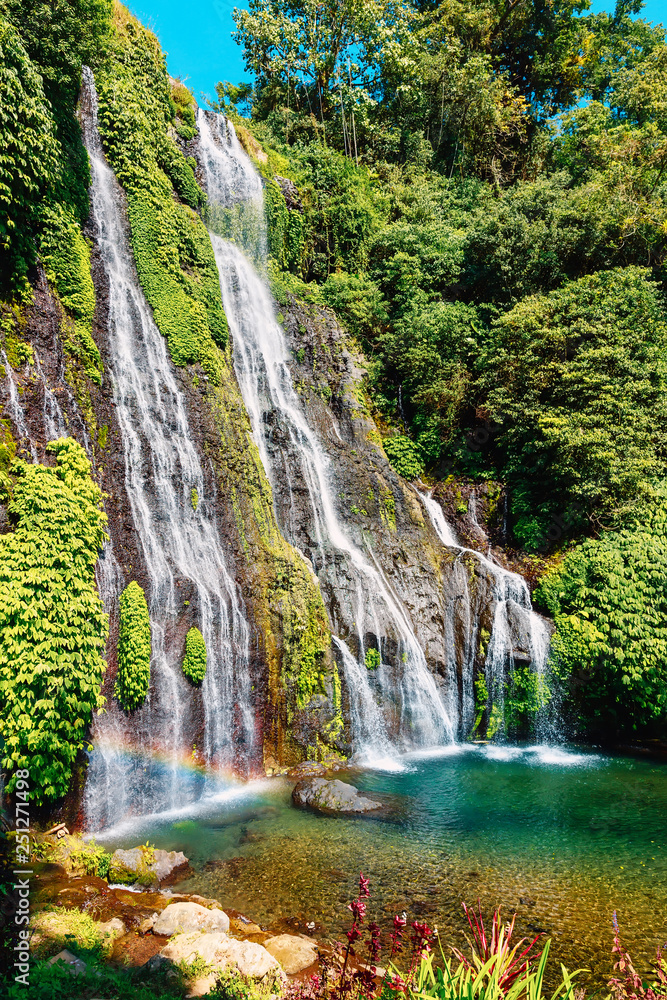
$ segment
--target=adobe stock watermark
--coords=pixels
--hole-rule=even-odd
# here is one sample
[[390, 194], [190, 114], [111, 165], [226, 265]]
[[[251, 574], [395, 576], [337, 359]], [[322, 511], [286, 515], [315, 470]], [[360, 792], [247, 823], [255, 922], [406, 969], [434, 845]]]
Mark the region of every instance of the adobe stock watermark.
[[14, 866], [12, 874], [16, 877], [13, 886], [15, 903], [14, 922], [17, 929], [17, 940], [13, 947], [15, 976], [15, 981], [25, 986], [29, 986], [30, 960], [29, 944], [30, 932], [29, 928], [30, 914], [30, 877], [33, 873], [30, 867], [30, 822], [29, 799], [29, 772], [26, 768], [16, 771], [17, 779], [14, 792], [15, 806], [15, 829]]

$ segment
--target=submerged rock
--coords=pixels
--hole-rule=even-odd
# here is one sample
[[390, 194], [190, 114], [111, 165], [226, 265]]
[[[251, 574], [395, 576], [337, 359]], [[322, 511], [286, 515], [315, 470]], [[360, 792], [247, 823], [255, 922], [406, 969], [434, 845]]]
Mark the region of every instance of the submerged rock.
[[179, 934], [162, 949], [160, 955], [175, 965], [183, 962], [190, 964], [200, 958], [215, 970], [223, 970], [231, 966], [237, 968], [241, 974], [262, 980], [269, 972], [283, 976], [280, 964], [263, 946], [253, 942], [233, 940], [224, 933], [217, 933], [203, 933]]
[[266, 950], [277, 959], [286, 974], [293, 975], [301, 972], [316, 962], [318, 957], [316, 944], [308, 938], [287, 934], [283, 934], [269, 938], [263, 943]]
[[292, 797], [294, 804], [300, 807], [308, 807], [327, 814], [344, 814], [365, 813], [381, 809], [384, 803], [369, 798], [361, 794], [357, 788], [338, 779], [311, 778], [300, 782], [293, 789]]
[[189, 865], [188, 858], [181, 852], [157, 850], [149, 852], [140, 846], [127, 850], [118, 849], [112, 854], [109, 870], [109, 879], [110, 883], [153, 885], [173, 881], [177, 875], [184, 875]]
[[197, 931], [202, 932], [228, 932], [230, 925], [229, 917], [220, 908], [208, 909], [196, 903], [190, 902], [177, 902], [169, 905], [165, 908], [154, 923], [152, 928], [154, 935], [170, 936], [178, 932], [185, 933]]

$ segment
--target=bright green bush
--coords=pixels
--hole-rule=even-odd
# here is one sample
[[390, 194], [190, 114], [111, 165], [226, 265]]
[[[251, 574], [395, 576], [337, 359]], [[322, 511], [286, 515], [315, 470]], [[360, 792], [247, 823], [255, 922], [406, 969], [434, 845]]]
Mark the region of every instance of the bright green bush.
[[[484, 359], [483, 383], [491, 416], [497, 422], [496, 453], [503, 472], [514, 491], [522, 493], [529, 518], [543, 510], [560, 513], [572, 504], [598, 525], [615, 526], [642, 507], [652, 492], [651, 480], [665, 473], [667, 448], [655, 428], [667, 422], [667, 322], [662, 295], [646, 270], [633, 267], [597, 273], [568, 283], [548, 295], [529, 296], [494, 323]], [[517, 518], [516, 533], [523, 542], [522, 525]], [[547, 512], [544, 528], [550, 523]]]
[[375, 648], [370, 648], [366, 651], [365, 658], [365, 665], [368, 670], [373, 670], [379, 667], [381, 663], [381, 658], [380, 651]]
[[146, 599], [143, 591], [136, 581], [132, 581], [121, 594], [120, 603], [120, 630], [117, 655], [118, 665], [114, 694], [125, 711], [133, 711], [143, 703], [148, 692], [150, 680], [151, 638], [151, 627]]
[[91, 478], [91, 466], [82, 447], [69, 438], [49, 443], [48, 450], [56, 456], [55, 469], [15, 461], [10, 470], [16, 479], [8, 511], [17, 521], [16, 530], [0, 537], [0, 713], [4, 743], [2, 766], [10, 775], [6, 790], [14, 788], [13, 772], [24, 767], [31, 771], [31, 800], [38, 804], [57, 799], [66, 793], [76, 755], [83, 746], [93, 711], [105, 703], [99, 691], [105, 666], [103, 658], [108, 623], [95, 585], [94, 568], [105, 537], [106, 516], [101, 509], [102, 493]]
[[559, 567], [544, 578], [535, 593], [535, 600], [554, 617], [556, 626], [551, 653], [555, 671], [573, 682], [577, 704], [587, 723], [607, 736], [612, 732], [653, 728], [664, 733], [667, 727], [667, 517], [663, 509], [648, 523], [587, 540], [569, 552]]
[[351, 334], [371, 340], [381, 332], [388, 320], [384, 299], [377, 285], [365, 275], [352, 275], [342, 272], [336, 272], [329, 277], [322, 287], [322, 296], [326, 304], [336, 312]]
[[45, 97], [41, 78], [28, 56], [16, 30], [0, 15], [0, 158], [0, 260], [1, 284], [9, 287], [22, 281], [35, 255], [32, 237], [35, 229], [39, 204], [55, 175], [58, 152], [53, 123]]
[[410, 481], [418, 479], [424, 470], [424, 464], [420, 454], [420, 450], [414, 442], [404, 435], [397, 435], [383, 440], [383, 446], [390, 463], [396, 472], [404, 478]]
[[204, 638], [201, 632], [195, 626], [188, 631], [186, 639], [186, 649], [182, 667], [184, 675], [194, 684], [200, 684], [203, 680], [206, 672], [207, 660], [207, 652]]
[[67, 349], [78, 359], [89, 378], [97, 384], [101, 383], [101, 363], [100, 352], [92, 337], [92, 325], [95, 308], [95, 291], [90, 268], [90, 248], [78, 224], [71, 214], [58, 205], [53, 205], [44, 211], [44, 221], [40, 243], [40, 254], [49, 280], [57, 292], [62, 304], [73, 319], [72, 331], [64, 331]]

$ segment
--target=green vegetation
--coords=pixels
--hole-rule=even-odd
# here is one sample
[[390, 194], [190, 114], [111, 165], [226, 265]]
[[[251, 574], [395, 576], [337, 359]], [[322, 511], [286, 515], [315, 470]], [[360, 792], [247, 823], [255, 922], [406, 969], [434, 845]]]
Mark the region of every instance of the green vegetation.
[[60, 439], [47, 445], [57, 461], [53, 469], [16, 460], [9, 466], [13, 492], [7, 508], [16, 525], [13, 531], [0, 537], [0, 698], [4, 744], [3, 767], [10, 775], [6, 790], [14, 789], [16, 769], [27, 768], [40, 779], [31, 785], [31, 801], [40, 804], [65, 795], [77, 754], [83, 748], [92, 713], [105, 703], [99, 691], [105, 666], [103, 658], [108, 622], [95, 586], [94, 568], [105, 537], [106, 516], [101, 509], [102, 493], [91, 479], [91, 465], [82, 448], [71, 439]]
[[74, 112], [83, 63], [96, 68], [105, 51], [110, 32], [111, 0], [76, 0], [48, 5], [39, 0], [0, 0], [0, 70], [3, 98], [0, 110], [0, 146], [3, 152], [0, 168], [0, 284], [3, 294], [27, 291], [26, 274], [41, 246], [42, 237], [48, 246], [55, 216], [66, 215], [67, 225], [80, 225], [88, 216], [89, 165]]
[[383, 443], [386, 454], [392, 466], [400, 475], [409, 480], [417, 480], [424, 470], [424, 464], [421, 458], [418, 446], [409, 438], [404, 435], [397, 435], [385, 439]]
[[[120, 970], [90, 959], [87, 955], [86, 972], [73, 977], [70, 966], [63, 963], [48, 964], [44, 961], [31, 962], [30, 979], [30, 1000], [87, 1000], [92, 996], [107, 997], [121, 1000], [182, 1000], [184, 993], [184, 984], [180, 976], [168, 976], [169, 970], [153, 973], [143, 971], [139, 974], [124, 969]], [[6, 983], [6, 995], [9, 1000], [25, 1000], [26, 987], [12, 979]]]
[[181, 89], [175, 88], [179, 103], [174, 103], [162, 52], [155, 36], [139, 24], [120, 3], [115, 5], [113, 22], [114, 32], [110, 47], [110, 56], [96, 77], [99, 94], [99, 126], [108, 159], [127, 194], [132, 247], [140, 280], [158, 327], [168, 341], [171, 355], [177, 366], [200, 362], [210, 382], [219, 384], [224, 361], [218, 349], [227, 345], [227, 325], [221, 302], [218, 274], [208, 232], [195, 210], [203, 203], [203, 192], [198, 188], [190, 165], [168, 132], [178, 108], [185, 114]]
[[376, 648], [369, 648], [365, 654], [365, 665], [368, 670], [373, 670], [378, 668], [381, 663], [381, 656], [380, 651]]
[[35, 949], [37, 955], [42, 959], [58, 953], [65, 948], [73, 951], [84, 959], [100, 960], [109, 956], [113, 942], [113, 936], [100, 930], [100, 924], [84, 911], [59, 907], [52, 910], [38, 913], [32, 921], [32, 927], [38, 943]]
[[589, 539], [567, 553], [561, 564], [543, 579], [535, 597], [555, 619], [556, 631], [552, 645], [552, 656], [557, 673], [576, 680], [576, 706], [589, 727], [601, 734], [613, 730], [648, 728], [660, 733], [667, 709], [667, 514], [663, 506], [651, 520], [619, 531], [605, 533], [598, 539]]
[[182, 666], [184, 675], [194, 684], [200, 684], [205, 677], [207, 662], [207, 652], [204, 637], [198, 628], [194, 627], [187, 632], [185, 654]]
[[[659, 686], [661, 582], [650, 596], [644, 590], [647, 527], [665, 506], [662, 484], [667, 478], [664, 436], [667, 226], [667, 53], [664, 30], [641, 19], [641, 1], [619, 2], [611, 13], [593, 13], [588, 0], [551, 4], [437, 3], [326, 3], [316, 13], [309, 1], [251, 0], [248, 10], [236, 11], [237, 36], [256, 81], [251, 91], [220, 84], [217, 94], [236, 117], [241, 104], [251, 110], [246, 125], [261, 143], [274, 170], [296, 183], [301, 210], [272, 189], [268, 198], [272, 282], [279, 299], [289, 291], [332, 308], [368, 358], [367, 388], [392, 467], [406, 479], [459, 477], [501, 483], [508, 498], [508, 545], [559, 559], [563, 545], [585, 543], [580, 555], [569, 553], [559, 571], [569, 582], [557, 634], [565, 637], [564, 615], [602, 599], [602, 570], [593, 598], [586, 584], [594, 552], [620, 552], [617, 537], [632, 533], [618, 558], [625, 566], [627, 608], [646, 608], [646, 649], [655, 640], [655, 655], [636, 654], [631, 611], [605, 619], [606, 654], [592, 633], [558, 658], [583, 728], [604, 715], [617, 729], [624, 723], [612, 677], [621, 678], [627, 698], [648, 675]], [[526, 677], [516, 674], [507, 693], [508, 724], [518, 725], [547, 694], [528, 690]], [[632, 705], [628, 725], [665, 732], [667, 705], [649, 693]], [[290, 226], [298, 227], [299, 243], [288, 251]], [[490, 706], [489, 728], [503, 724]]]
[[62, 332], [68, 353], [78, 360], [87, 376], [98, 385], [101, 381], [101, 362], [99, 350], [92, 337], [92, 325], [95, 307], [95, 292], [90, 269], [90, 249], [76, 220], [60, 206], [44, 211], [44, 226], [41, 242], [41, 258], [45, 266], [48, 279], [55, 290], [71, 322]]
[[134, 710], [142, 705], [148, 692], [150, 683], [151, 629], [149, 614], [146, 600], [143, 589], [133, 580], [124, 590], [120, 598], [120, 628], [117, 654], [118, 666], [114, 693], [123, 709], [129, 712]]

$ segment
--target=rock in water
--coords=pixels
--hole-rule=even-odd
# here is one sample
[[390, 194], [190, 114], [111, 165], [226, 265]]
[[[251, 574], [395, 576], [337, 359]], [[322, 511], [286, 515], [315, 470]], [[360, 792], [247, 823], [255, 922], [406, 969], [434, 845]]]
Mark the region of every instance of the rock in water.
[[233, 940], [223, 933], [192, 934], [179, 934], [162, 949], [160, 955], [174, 964], [184, 963], [191, 964], [200, 958], [215, 970], [222, 970], [231, 966], [237, 968], [241, 974], [260, 979], [272, 972], [279, 975], [284, 975], [277, 960], [261, 945], [251, 942]]
[[144, 885], [156, 885], [174, 877], [181, 870], [185, 873], [189, 863], [187, 858], [182, 852], [154, 850], [150, 854], [140, 847], [127, 850], [118, 849], [112, 855], [109, 871], [109, 882], [113, 883], [130, 884], [137, 882]]
[[287, 934], [281, 934], [265, 941], [264, 946], [269, 953], [275, 957], [288, 975], [293, 975], [302, 971], [317, 961], [317, 946], [312, 940], [299, 936]]
[[208, 909], [196, 903], [188, 902], [177, 902], [169, 905], [162, 911], [153, 925], [153, 933], [157, 935], [170, 936], [178, 932], [185, 933], [196, 931], [201, 932], [227, 932], [231, 924], [226, 913], [219, 909]]
[[300, 807], [308, 807], [327, 814], [343, 814], [366, 813], [383, 808], [382, 803], [362, 795], [357, 788], [338, 779], [325, 779], [317, 777], [299, 782], [295, 787], [292, 794], [294, 804]]

